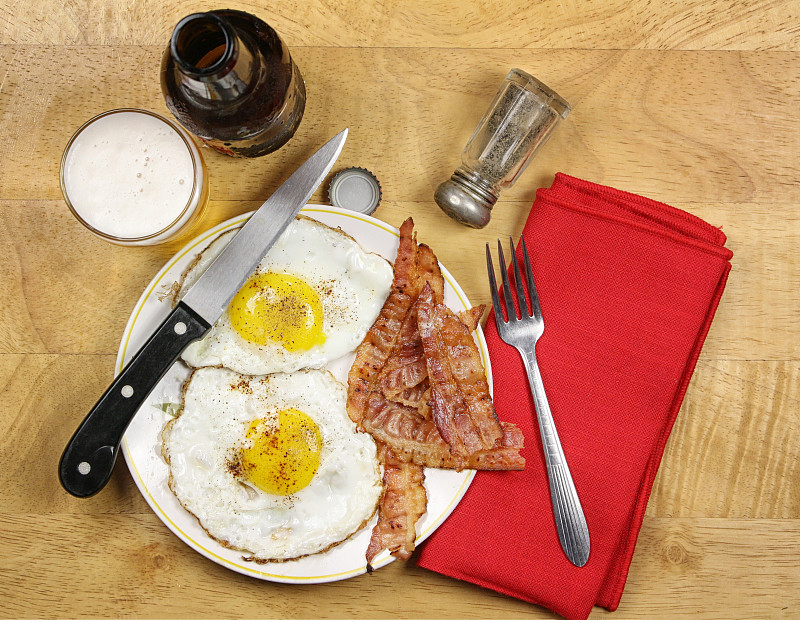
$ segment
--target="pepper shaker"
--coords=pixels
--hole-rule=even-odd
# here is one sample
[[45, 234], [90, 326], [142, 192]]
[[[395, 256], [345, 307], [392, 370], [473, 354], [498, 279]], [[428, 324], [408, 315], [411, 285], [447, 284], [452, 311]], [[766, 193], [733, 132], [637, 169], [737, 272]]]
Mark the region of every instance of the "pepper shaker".
[[512, 186], [550, 136], [559, 119], [566, 118], [571, 109], [569, 103], [547, 86], [532, 76], [518, 69], [511, 69], [462, 153], [462, 164], [448, 180], [439, 185], [434, 196], [436, 202], [448, 215], [461, 223], [474, 228], [482, 228], [488, 224], [492, 210], [501, 190]]

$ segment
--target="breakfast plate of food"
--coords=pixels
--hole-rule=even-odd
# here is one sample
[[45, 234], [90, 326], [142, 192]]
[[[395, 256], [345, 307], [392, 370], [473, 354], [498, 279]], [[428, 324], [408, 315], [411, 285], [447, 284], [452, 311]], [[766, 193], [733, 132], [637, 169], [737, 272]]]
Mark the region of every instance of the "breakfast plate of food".
[[[388, 302], [407, 295], [397, 283], [401, 231], [374, 218], [336, 207], [307, 205], [230, 303], [228, 311], [203, 339], [190, 345], [146, 400], [126, 432], [121, 446], [131, 475], [148, 504], [169, 529], [194, 550], [222, 566], [256, 578], [285, 583], [321, 583], [348, 578], [386, 566], [397, 554], [404, 558], [448, 517], [468, 488], [477, 468], [520, 468], [515, 428], [502, 426], [503, 447], [462, 458], [437, 435], [427, 444], [418, 437], [434, 423], [423, 415], [431, 394], [427, 376], [396, 388], [391, 401], [368, 399], [369, 368], [392, 310]], [[123, 333], [116, 362], [119, 373], [186, 290], [251, 214], [244, 214], [222, 223], [192, 240], [165, 265], [142, 292]], [[454, 278], [430, 253], [427, 259], [442, 284], [415, 292], [421, 300], [438, 296], [443, 315], [433, 301], [420, 309], [420, 331], [423, 316], [446, 327], [457, 316], [463, 317], [486, 390], [491, 388], [491, 366], [476, 312]], [[416, 489], [423, 495], [403, 553], [379, 535], [382, 522], [389, 531], [394, 488], [388, 476], [401, 470], [403, 460], [420, 464]], [[393, 366], [391, 359], [380, 379], [407, 378], [412, 364]], [[396, 435], [400, 422], [418, 420], [412, 436]], [[273, 452], [290, 456], [275, 461]], [[443, 465], [429, 467], [432, 458]], [[427, 260], [421, 251], [416, 261]]]

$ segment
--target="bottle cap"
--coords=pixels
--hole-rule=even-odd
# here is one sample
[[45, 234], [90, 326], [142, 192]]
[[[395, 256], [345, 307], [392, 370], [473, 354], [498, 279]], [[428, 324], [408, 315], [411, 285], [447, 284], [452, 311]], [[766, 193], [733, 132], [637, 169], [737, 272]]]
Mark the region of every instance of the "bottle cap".
[[348, 209], [369, 215], [378, 207], [382, 197], [381, 186], [374, 174], [363, 168], [354, 167], [344, 169], [337, 173], [332, 180], [329, 187], [329, 196], [332, 206]]

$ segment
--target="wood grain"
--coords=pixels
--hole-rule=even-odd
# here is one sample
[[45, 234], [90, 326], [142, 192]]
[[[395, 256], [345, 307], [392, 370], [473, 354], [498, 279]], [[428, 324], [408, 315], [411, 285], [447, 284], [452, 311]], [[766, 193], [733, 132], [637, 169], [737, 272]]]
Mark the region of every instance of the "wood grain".
[[[610, 49], [670, 49], [800, 50], [796, 4], [788, 0], [779, 1], [701, 0], [667, 0], [656, 3], [645, 0], [616, 0], [598, 3], [510, 0], [504, 2], [395, 0], [378, 3], [291, 0], [278, 5], [254, 0], [226, 2], [225, 6], [256, 13], [273, 26], [291, 46], [378, 48], [382, 47], [493, 48]], [[188, 13], [219, 8], [219, 4], [209, 0], [167, 0], [140, 0], [136, 2], [81, 0], [53, 4], [6, 0], [0, 10], [0, 44], [114, 45], [165, 45], [176, 23]]]
[[[235, 161], [204, 148], [211, 179], [211, 203], [203, 220], [186, 237], [151, 248], [124, 248], [99, 241], [72, 219], [61, 198], [58, 173], [63, 148], [75, 128], [95, 114], [114, 107], [141, 107], [167, 114], [159, 88], [159, 59], [176, 21], [190, 12], [219, 7], [209, 0], [66, 0], [0, 0], [0, 429], [0, 617], [163, 617], [542, 618], [554, 615], [538, 607], [399, 562], [357, 579], [320, 586], [288, 586], [243, 577], [206, 560], [175, 537], [153, 514], [120, 461], [106, 490], [88, 502], [64, 494], [54, 474], [61, 451], [78, 423], [113, 375], [119, 339], [136, 300], [156, 272], [193, 234], [258, 206], [314, 148], [346, 125], [352, 132], [337, 166], [368, 166], [381, 179], [384, 200], [376, 215], [395, 227], [412, 214], [421, 240], [429, 242], [474, 303], [489, 303], [482, 246], [495, 238], [519, 235], [538, 187], [547, 186], [558, 170], [664, 201], [722, 227], [734, 256], [730, 279], [672, 433], [656, 480], [617, 618], [794, 618], [800, 608], [800, 204], [800, 8], [796, 1], [678, 0], [497, 2], [473, 0], [231, 2], [226, 5], [257, 13], [280, 31], [302, 71], [309, 94], [306, 115], [295, 137], [277, 153], [255, 161]], [[517, 184], [503, 193], [488, 227], [476, 232], [445, 218], [432, 201], [433, 189], [459, 164], [459, 154], [504, 75], [514, 65], [530, 71], [568, 99], [574, 109]], [[324, 188], [311, 201], [327, 203]]]
[[[366, 577], [322, 585], [277, 584], [245, 577], [212, 563], [187, 549], [154, 515], [54, 515], [47, 519], [30, 515], [0, 515], [0, 539], [8, 565], [0, 570], [7, 591], [26, 591], [26, 599], [18, 599], [5, 609], [9, 616], [28, 617], [40, 615], [67, 616], [78, 608], [82, 617], [116, 616], [123, 608], [127, 615], [142, 617], [265, 617], [289, 618], [334, 617], [372, 618], [396, 617], [398, 608], [411, 616], [444, 618], [463, 617], [479, 618], [491, 614], [501, 596], [397, 562]], [[505, 608], [524, 617], [547, 617], [546, 612], [516, 600], [503, 601]], [[46, 542], [51, 529], [57, 530], [64, 543], [55, 550]], [[73, 564], [69, 574], [56, 574], [64, 564]], [[96, 542], [87, 548], [87, 538]], [[14, 569], [25, 565], [26, 572]]]
[[[0, 537], [6, 562], [0, 569], [1, 586], [9, 592], [25, 592], [25, 596], [8, 599], [7, 617], [71, 616], [78, 609], [81, 617], [119, 616], [121, 610], [133, 617], [226, 617], [337, 618], [393, 618], [399, 615], [423, 618], [533, 618], [554, 617], [543, 609], [397, 561], [369, 576], [323, 585], [292, 585], [263, 582], [234, 573], [191, 553], [152, 515], [16, 515], [0, 514]], [[800, 526], [796, 520], [767, 520], [646, 518], [622, 603], [614, 618], [660, 617], [697, 617], [707, 619], [754, 617], [792, 618], [800, 602], [800, 593], [796, 586], [796, 547], [800, 542]], [[769, 555], [770, 561], [753, 567], [753, 548]], [[48, 542], [55, 530], [62, 544], [55, 548]]]
[[[521, 182], [503, 194], [505, 198], [532, 201], [536, 188], [548, 182], [553, 170], [569, 170], [572, 174], [672, 202], [728, 202], [791, 203], [800, 199], [798, 160], [785, 154], [800, 151], [800, 120], [784, 111], [800, 105], [800, 52], [726, 52], [455, 50], [297, 48], [295, 56], [305, 76], [309, 95], [306, 115], [294, 139], [273, 155], [244, 163], [205, 149], [212, 180], [211, 197], [218, 200], [263, 200], [293, 169], [293, 164], [347, 125], [353, 130], [337, 165], [370, 166], [381, 180], [387, 200], [430, 202], [436, 186], [459, 165], [460, 153], [510, 66], [521, 66], [544, 80], [571, 102], [573, 109]], [[0, 186], [0, 199], [60, 199], [58, 176], [61, 154], [71, 134], [94, 114], [115, 107], [141, 107], [167, 114], [158, 80], [160, 47], [77, 47], [66, 57], [58, 46], [11, 46], [3, 48], [1, 61], [7, 68], [0, 103], [0, 118], [7, 119], [0, 128], [0, 157], [6, 164]], [[64, 76], [53, 82], [51, 73]]]
[[800, 442], [800, 425], [796, 415], [800, 407], [800, 365], [796, 362], [751, 362], [702, 360], [698, 365], [668, 445], [648, 508], [648, 515], [663, 517], [800, 518], [800, 461], [796, 449]]
[[[0, 322], [0, 353], [115, 353], [132, 307], [152, 277], [182, 245], [186, 237], [154, 248], [128, 248], [110, 245], [94, 237], [73, 219], [61, 200], [0, 201], [0, 275], [5, 283], [3, 312], [7, 320]], [[702, 354], [708, 359], [795, 361], [800, 355], [800, 323], [796, 317], [800, 301], [800, 265], [795, 258], [800, 252], [800, 216], [794, 204], [765, 205], [752, 203], [672, 203], [714, 223], [723, 223], [734, 256], [732, 273]], [[449, 243], [435, 243], [435, 250], [474, 304], [489, 303], [483, 255], [484, 243], [519, 234], [531, 204], [510, 199], [497, 204], [490, 227], [476, 232], [445, 218], [435, 204], [395, 201], [387, 198], [380, 208], [380, 218], [396, 227], [412, 213], [423, 241], [446, 237]], [[255, 201], [212, 201], [203, 220], [187, 236], [259, 206]], [[102, 288], [86, 277], [87, 272], [104, 281]], [[324, 198], [319, 191], [313, 200], [321, 203]], [[776, 229], [775, 220], [784, 224]]]

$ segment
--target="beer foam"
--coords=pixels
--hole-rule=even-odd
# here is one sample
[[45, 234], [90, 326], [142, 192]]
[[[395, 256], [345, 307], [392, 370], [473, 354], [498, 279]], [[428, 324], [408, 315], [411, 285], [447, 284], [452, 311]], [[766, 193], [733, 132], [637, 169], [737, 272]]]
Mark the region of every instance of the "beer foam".
[[149, 236], [165, 229], [182, 217], [182, 213], [193, 196], [195, 169], [189, 145], [171, 125], [157, 117], [146, 113], [131, 111], [121, 111], [101, 116], [89, 124], [73, 139], [64, 161], [64, 187], [74, 211], [90, 226], [107, 235], [127, 239]]

